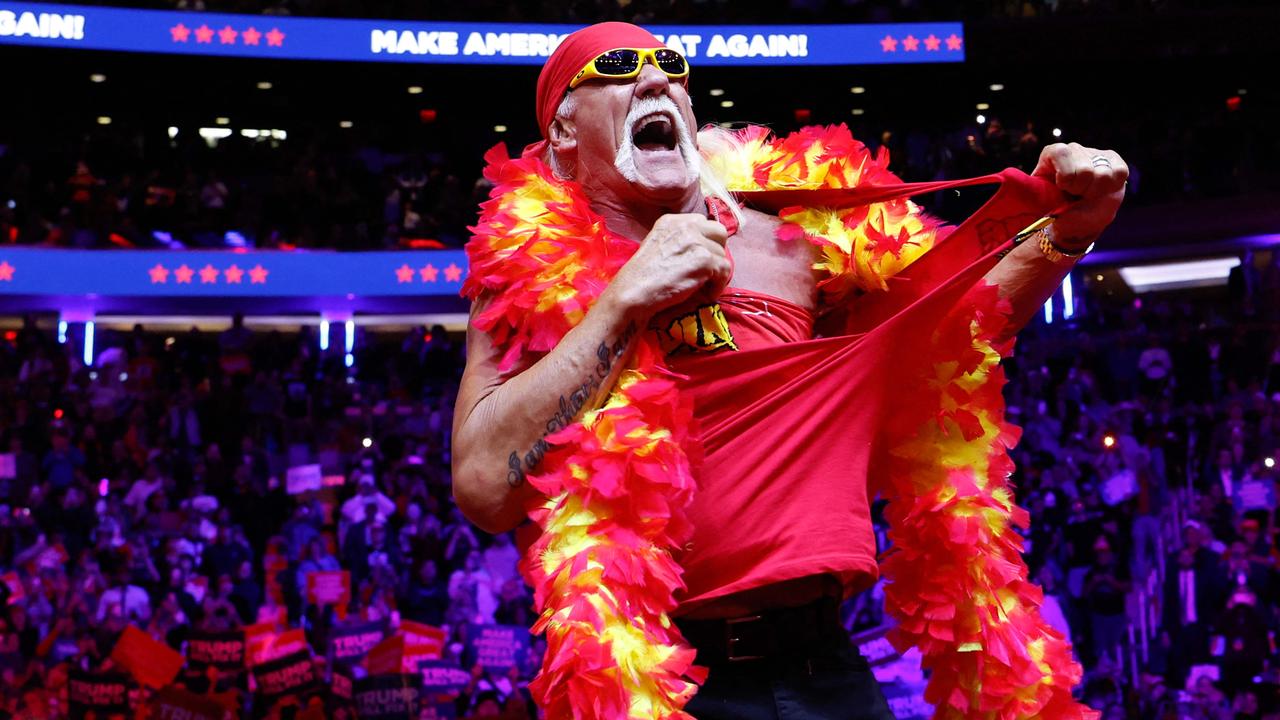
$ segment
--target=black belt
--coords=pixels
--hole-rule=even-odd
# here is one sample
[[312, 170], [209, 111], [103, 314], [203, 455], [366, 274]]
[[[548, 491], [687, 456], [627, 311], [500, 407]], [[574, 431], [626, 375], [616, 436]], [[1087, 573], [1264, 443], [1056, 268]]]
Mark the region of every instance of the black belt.
[[733, 663], [799, 660], [820, 656], [848, 642], [847, 635], [839, 621], [839, 599], [832, 597], [825, 597], [800, 607], [770, 609], [742, 617], [704, 620], [677, 619], [676, 624], [690, 644], [697, 649], [696, 665], [711, 666]]

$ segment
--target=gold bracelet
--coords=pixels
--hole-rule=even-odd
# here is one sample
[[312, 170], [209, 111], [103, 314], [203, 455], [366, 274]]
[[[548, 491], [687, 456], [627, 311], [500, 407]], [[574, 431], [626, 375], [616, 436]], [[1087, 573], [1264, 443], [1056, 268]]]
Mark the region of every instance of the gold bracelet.
[[1054, 263], [1058, 263], [1067, 260], [1073, 262], [1083, 257], [1093, 250], [1095, 243], [1091, 243], [1086, 247], [1080, 250], [1072, 250], [1063, 248], [1056, 243], [1049, 231], [1051, 225], [1047, 225], [1036, 231], [1033, 235], [1038, 235], [1037, 243], [1040, 250], [1047, 260]]

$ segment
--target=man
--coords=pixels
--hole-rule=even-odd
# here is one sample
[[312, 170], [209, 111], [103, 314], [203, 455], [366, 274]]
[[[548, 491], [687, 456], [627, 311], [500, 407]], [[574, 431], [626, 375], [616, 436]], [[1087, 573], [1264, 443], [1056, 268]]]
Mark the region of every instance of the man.
[[395, 511], [395, 503], [378, 489], [373, 475], [367, 473], [359, 474], [356, 494], [343, 503], [341, 510], [342, 518], [349, 524], [356, 524], [366, 517], [366, 506], [373, 505], [376, 517], [380, 521], [386, 522]]
[[[538, 118], [544, 141], [525, 152], [578, 185], [609, 237], [639, 244], [582, 316], [576, 317], [554, 347], [540, 353], [538, 329], [490, 335], [488, 319], [514, 302], [483, 281], [474, 254], [471, 269], [476, 298], [455, 419], [454, 494], [469, 518], [488, 532], [508, 531], [524, 518], [526, 505], [538, 507], [539, 517], [564, 509], [553, 499], [540, 504], [535, 475], [551, 462], [575, 478], [584, 473], [590, 503], [608, 494], [617, 478], [601, 462], [568, 466], [543, 437], [570, 424], [613, 383], [636, 333], [655, 324], [674, 338], [682, 317], [695, 317], [699, 343], [707, 321], [721, 317], [715, 301], [730, 315], [738, 338], [712, 337], [722, 351], [674, 366], [691, 377], [679, 389], [694, 396], [694, 415], [704, 424], [733, 424], [733, 391], [709, 401], [701, 386], [733, 372], [731, 363], [812, 339], [820, 298], [813, 246], [780, 237], [784, 221], [756, 209], [738, 209], [701, 165], [690, 128], [696, 127], [687, 86], [687, 65], [647, 32], [627, 24], [605, 23], [572, 34], [557, 48], [540, 75]], [[735, 437], [709, 448], [699, 468], [697, 500], [687, 509], [693, 541], [673, 550], [685, 569], [676, 616], [711, 675], [686, 709], [700, 720], [724, 718], [892, 717], [865, 663], [847, 643], [833, 610], [840, 597], [868, 585], [876, 571], [864, 476], [825, 457], [813, 462], [802, 417], [786, 447]], [[1010, 332], [1031, 318], [1074, 261], [1112, 219], [1122, 198], [1127, 169], [1116, 153], [1057, 144], [1044, 150], [1037, 173], [1079, 199], [1037, 242], [1018, 245], [985, 276], [1013, 306]], [[624, 698], [572, 687], [577, 676], [608, 676], [609, 657], [576, 673], [561, 676], [569, 689], [536, 686], [552, 717], [576, 711], [595, 717], [624, 716], [640, 695], [656, 717], [674, 716], [689, 694], [663, 675], [667, 705], [641, 685]], [[597, 597], [584, 597], [581, 604], [542, 618], [554, 656], [562, 639], [550, 635], [581, 616], [615, 609]], [[595, 579], [590, 556], [574, 569], [556, 569], [538, 595], [559, 592], [567, 572]], [[669, 433], [656, 433], [633, 463], [643, 462], [688, 424], [675, 411]], [[681, 475], [679, 455], [643, 477], [655, 481]], [[726, 471], [732, 454], [760, 461], [738, 476]], [[605, 520], [597, 513], [587, 533], [609, 533], [625, 516]], [[658, 619], [644, 616], [637, 602], [634, 623], [645, 633]], [[665, 522], [661, 505], [627, 532], [643, 534], [645, 518]], [[594, 640], [564, 651], [597, 658]], [[805, 357], [792, 357], [787, 372], [804, 375]], [[540, 548], [541, 565], [568, 548]], [[596, 622], [610, 632], [629, 633], [606, 617]], [[664, 664], [682, 662], [678, 654], [658, 648]], [[556, 212], [574, 212], [572, 202], [557, 198]], [[571, 517], [558, 530], [578, 539]], [[856, 416], [863, 408], [843, 405], [843, 417]], [[609, 447], [635, 436], [621, 429]], [[599, 583], [626, 584], [608, 572]], [[633, 396], [627, 401], [638, 407], [653, 398]], [[625, 391], [645, 381], [629, 374]], [[837, 411], [824, 406], [822, 416], [838, 421]], [[649, 348], [644, 332], [633, 345]], [[616, 658], [619, 644], [603, 641]], [[778, 463], [798, 452], [799, 463]], [[520, 306], [533, 315], [543, 306]], [[651, 426], [636, 420], [635, 433]], [[635, 362], [650, 362], [645, 349]], [[820, 350], [845, 342], [831, 339]], [[1073, 715], [1066, 704], [1057, 716]]]

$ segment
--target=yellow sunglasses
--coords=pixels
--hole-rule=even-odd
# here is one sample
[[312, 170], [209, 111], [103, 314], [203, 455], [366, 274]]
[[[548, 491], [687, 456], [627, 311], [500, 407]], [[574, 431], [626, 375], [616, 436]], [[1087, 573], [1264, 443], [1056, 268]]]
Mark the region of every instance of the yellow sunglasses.
[[650, 62], [671, 79], [680, 80], [687, 78], [689, 71], [688, 63], [681, 54], [668, 48], [653, 48], [647, 49], [619, 48], [602, 53], [586, 65], [570, 82], [568, 89], [572, 90], [585, 81], [598, 78], [609, 79], [629, 79], [638, 76], [646, 62]]

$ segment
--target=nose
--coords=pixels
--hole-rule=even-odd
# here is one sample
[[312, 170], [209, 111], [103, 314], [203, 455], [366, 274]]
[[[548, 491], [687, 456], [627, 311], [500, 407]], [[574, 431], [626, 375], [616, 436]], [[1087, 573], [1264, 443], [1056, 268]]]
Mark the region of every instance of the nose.
[[634, 92], [637, 97], [655, 96], [667, 94], [670, 84], [668, 76], [647, 60], [636, 79]]

